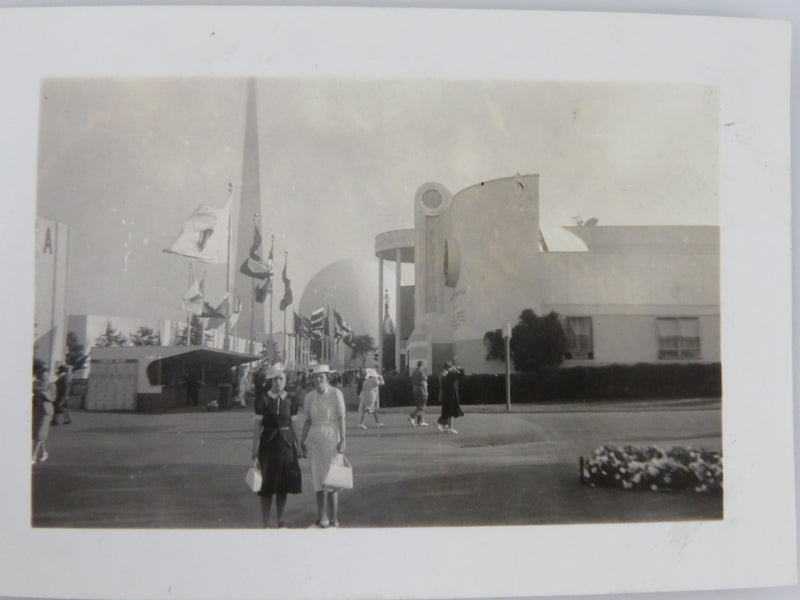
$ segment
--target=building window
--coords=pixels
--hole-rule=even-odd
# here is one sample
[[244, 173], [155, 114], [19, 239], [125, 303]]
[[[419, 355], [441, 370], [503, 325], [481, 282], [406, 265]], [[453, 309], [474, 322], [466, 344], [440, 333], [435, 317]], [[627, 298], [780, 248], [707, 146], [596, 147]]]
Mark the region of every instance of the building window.
[[566, 359], [594, 359], [593, 350], [592, 325], [591, 317], [566, 317], [565, 322], [565, 331], [567, 339], [567, 346]]
[[694, 317], [666, 317], [657, 319], [658, 339], [658, 359], [697, 359], [701, 358], [699, 318]]

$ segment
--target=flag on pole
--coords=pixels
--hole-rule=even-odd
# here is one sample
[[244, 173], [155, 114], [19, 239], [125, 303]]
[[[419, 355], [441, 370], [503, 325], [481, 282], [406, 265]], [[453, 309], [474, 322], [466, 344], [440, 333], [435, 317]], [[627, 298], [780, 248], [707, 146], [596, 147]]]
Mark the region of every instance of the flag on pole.
[[207, 302], [203, 302], [203, 309], [200, 315], [202, 317], [214, 319], [222, 319], [224, 323], [225, 315], [218, 310], [212, 306]]
[[[221, 316], [215, 317], [210, 317], [205, 328], [209, 330], [215, 329], [224, 324], [230, 309], [229, 304], [229, 295], [227, 292], [223, 299], [214, 310]], [[206, 317], [210, 315], [202, 315]]]
[[255, 301], [259, 303], [264, 303], [270, 291], [270, 281], [265, 281], [255, 286]]
[[282, 273], [282, 277], [284, 285], [284, 295], [281, 301], [280, 300], [279, 309], [284, 312], [288, 306], [292, 304], [293, 300], [293, 296], [291, 288], [291, 281], [287, 278], [288, 254]]
[[237, 296], [234, 310], [231, 314], [228, 320], [229, 322], [229, 330], [235, 328], [241, 313], [241, 300], [239, 296]]
[[349, 325], [337, 310], [334, 308], [334, 316], [335, 320], [334, 325], [335, 333], [335, 337], [340, 338], [348, 347], [352, 342], [354, 334]]
[[310, 318], [310, 329], [313, 335], [318, 336], [327, 333], [327, 307], [324, 306], [312, 311]]
[[294, 312], [294, 330], [300, 337], [307, 338], [312, 336], [311, 325], [309, 319], [298, 314], [299, 313]]
[[169, 248], [164, 251], [195, 259], [205, 263], [222, 264], [227, 262], [229, 237], [228, 224], [231, 204], [229, 200], [223, 209], [212, 209], [205, 205], [200, 205], [195, 211], [183, 224], [181, 232]]
[[244, 261], [240, 267], [240, 272], [250, 277], [261, 280], [271, 281], [272, 275], [272, 248], [266, 262], [261, 256], [261, 250], [262, 240], [260, 232], [257, 226], [254, 226], [254, 240], [251, 246], [248, 258]]
[[184, 294], [181, 301], [184, 310], [196, 315], [201, 315], [204, 309], [203, 286], [202, 282], [198, 281], [192, 276], [192, 281], [189, 288]]

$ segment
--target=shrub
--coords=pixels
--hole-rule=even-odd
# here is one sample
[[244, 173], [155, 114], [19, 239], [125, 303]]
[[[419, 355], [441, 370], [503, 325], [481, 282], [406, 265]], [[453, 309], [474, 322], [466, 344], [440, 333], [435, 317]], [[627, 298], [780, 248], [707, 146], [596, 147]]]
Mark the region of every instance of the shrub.
[[[614, 365], [593, 367], [543, 368], [531, 373], [514, 373], [511, 377], [512, 403], [539, 403], [551, 401], [585, 401], [611, 399], [710, 397], [721, 397], [721, 364], [660, 364]], [[496, 374], [464, 375], [459, 384], [461, 404], [505, 404], [505, 376]], [[380, 392], [381, 406], [409, 406], [413, 404], [410, 378], [406, 376], [387, 375]], [[438, 404], [438, 376], [429, 376], [429, 404]]]

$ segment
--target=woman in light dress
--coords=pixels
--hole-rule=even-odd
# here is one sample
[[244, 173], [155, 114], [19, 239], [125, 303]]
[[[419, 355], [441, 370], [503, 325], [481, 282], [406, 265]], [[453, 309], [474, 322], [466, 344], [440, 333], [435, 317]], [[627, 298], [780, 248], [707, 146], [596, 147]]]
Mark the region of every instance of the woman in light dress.
[[318, 365], [312, 368], [311, 379], [314, 387], [306, 395], [304, 401], [304, 412], [306, 418], [301, 437], [301, 449], [304, 455], [309, 454], [311, 461], [311, 477], [317, 500], [317, 521], [311, 526], [316, 528], [339, 527], [337, 491], [323, 487], [323, 481], [332, 459], [339, 453], [343, 453], [346, 445], [345, 410], [344, 398], [340, 390], [330, 386], [328, 378], [331, 371], [327, 365]]
[[384, 384], [384, 380], [375, 369], [369, 368], [365, 370], [365, 378], [362, 389], [359, 395], [359, 410], [361, 417], [358, 427], [362, 429], [368, 429], [364, 423], [367, 414], [372, 414], [377, 426], [381, 429], [384, 425], [380, 420], [378, 415], [379, 403], [379, 386]]

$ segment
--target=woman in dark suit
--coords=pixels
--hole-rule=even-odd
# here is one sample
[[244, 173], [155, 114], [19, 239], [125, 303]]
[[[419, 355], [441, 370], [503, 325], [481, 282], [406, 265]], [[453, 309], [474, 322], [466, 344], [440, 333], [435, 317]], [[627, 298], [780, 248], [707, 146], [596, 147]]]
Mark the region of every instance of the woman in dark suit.
[[279, 363], [269, 368], [265, 376], [256, 387], [256, 398], [255, 402], [256, 422], [254, 431], [252, 457], [260, 467], [262, 474], [262, 486], [259, 493], [262, 509], [263, 526], [268, 527], [273, 495], [275, 497], [277, 524], [278, 529], [285, 527], [284, 510], [288, 494], [297, 494], [301, 492], [301, 473], [298, 461], [297, 439], [294, 429], [298, 410], [296, 399], [285, 391], [286, 379], [283, 365]]
[[439, 376], [439, 394], [441, 406], [441, 415], [437, 421], [437, 428], [441, 431], [447, 433], [456, 434], [460, 433], [453, 427], [453, 419], [464, 416], [464, 414], [460, 407], [458, 384], [460, 378], [463, 374], [463, 370], [459, 367], [454, 366], [452, 362], [446, 361]]

